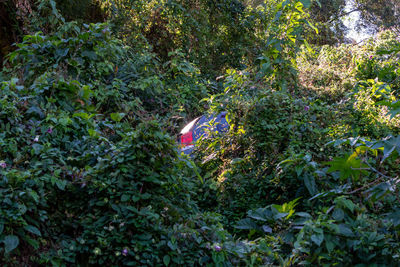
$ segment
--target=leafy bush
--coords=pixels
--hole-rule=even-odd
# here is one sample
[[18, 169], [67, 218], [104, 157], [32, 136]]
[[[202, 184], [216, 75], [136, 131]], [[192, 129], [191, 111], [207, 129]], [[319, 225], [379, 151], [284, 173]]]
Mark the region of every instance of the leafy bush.
[[244, 57], [252, 53], [258, 40], [254, 36], [251, 29], [255, 27], [255, 19], [264, 19], [269, 16], [267, 12], [249, 12], [242, 1], [234, 0], [228, 0], [213, 2], [203, 0], [195, 2], [191, 1], [169, 1], [165, 2], [153, 1], [139, 1], [125, 0], [116, 2], [108, 8], [114, 27], [114, 31], [129, 42], [138, 45], [150, 45], [152, 50], [162, 62], [170, 61], [170, 53], [179, 49], [185, 54], [186, 58], [195, 63], [203, 73], [208, 76], [216, 77], [221, 70], [230, 67], [242, 67]]
[[[397, 265], [400, 256], [399, 239], [400, 211], [398, 195], [400, 142], [398, 134], [399, 39], [390, 31], [381, 32], [376, 40], [357, 46], [349, 45], [310, 47], [304, 36], [306, 27], [316, 30], [307, 19], [311, 1], [303, 0], [266, 1], [262, 3], [227, 0], [216, 3], [208, 1], [112, 1], [102, 6], [112, 22], [101, 24], [83, 24], [65, 21], [54, 0], [42, 0], [37, 2], [29, 29], [43, 30], [26, 36], [9, 55], [0, 76], [0, 223], [0, 264], [7, 266], [31, 266], [36, 265], [69, 266], [125, 265], [130, 266], [226, 266]], [[177, 132], [183, 121], [204, 113], [206, 108], [212, 113], [226, 111], [230, 129], [227, 133], [209, 132], [196, 146], [195, 153], [189, 157], [181, 154], [172, 135]], [[71, 14], [67, 8], [63, 13], [86, 18], [84, 9], [81, 14]]]
[[[18, 69], [21, 78], [3, 82], [1, 88], [1, 157], [2, 187], [1, 201], [7, 209], [2, 209], [1, 234], [3, 261], [15, 264], [37, 262], [43, 264], [64, 265], [68, 262], [78, 264], [101, 264], [107, 262], [118, 264], [156, 264], [172, 249], [167, 246], [166, 238], [172, 235], [170, 227], [184, 223], [185, 218], [196, 211], [196, 205], [190, 199], [193, 176], [187, 163], [179, 158], [173, 139], [162, 130], [163, 124], [149, 115], [143, 107], [155, 110], [151, 97], [156, 97], [165, 102], [178, 100], [172, 96], [166, 97], [163, 92], [135, 73], [146, 70], [149, 61], [144, 54], [137, 60], [124, 60], [125, 53], [132, 53], [119, 42], [111, 38], [106, 25], [88, 25], [83, 31], [74, 23], [69, 23], [53, 36], [35, 35], [25, 37], [17, 50], [10, 55], [11, 69], [6, 70], [6, 76]], [[187, 90], [187, 83], [194, 81], [196, 72], [189, 64], [176, 57], [170, 64], [171, 70], [165, 77], [166, 84], [176, 90], [186, 90], [188, 99], [197, 91]], [[165, 76], [157, 68], [148, 78], [163, 83], [159, 78]], [[204, 87], [196, 85], [201, 93]], [[34, 250], [43, 252], [35, 255]], [[184, 99], [180, 104], [187, 104]], [[160, 254], [152, 254], [158, 250]]]

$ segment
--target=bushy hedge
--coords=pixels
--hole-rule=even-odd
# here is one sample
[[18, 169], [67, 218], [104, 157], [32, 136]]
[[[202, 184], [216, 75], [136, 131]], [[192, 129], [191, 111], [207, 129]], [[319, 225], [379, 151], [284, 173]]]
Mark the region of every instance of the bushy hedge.
[[[40, 11], [50, 13], [50, 19], [36, 17], [38, 27], [45, 27], [47, 31], [26, 36], [9, 57], [0, 75], [0, 262], [4, 266], [30, 266], [35, 265], [78, 266], [116, 265], [141, 266], [265, 266], [396, 265], [399, 261], [398, 157], [400, 152], [398, 132], [399, 42], [391, 32], [382, 32], [376, 43], [371, 41], [362, 46], [325, 47], [312, 49], [304, 38], [304, 28], [311, 27], [305, 9], [311, 6], [311, 1], [269, 1], [255, 8], [230, 0], [214, 7], [209, 1], [200, 1], [196, 7], [190, 2], [139, 2], [137, 8], [149, 4], [143, 11], [129, 9], [129, 1], [121, 2], [114, 23], [82, 25], [75, 22], [65, 22], [52, 1], [42, 0]], [[191, 158], [180, 154], [173, 135], [184, 121], [203, 113], [207, 107], [214, 113], [226, 111], [230, 129], [227, 133], [210, 132], [198, 145]], [[229, 66], [236, 66], [214, 81], [206, 80]], [[159, 43], [161, 36], [151, 36], [157, 28], [170, 37]], [[201, 33], [197, 47], [193, 41], [193, 26]], [[137, 25], [118, 21], [126, 16]], [[129, 35], [126, 30], [134, 26], [141, 26]], [[168, 7], [164, 13], [159, 11], [162, 6]], [[185, 16], [187, 10], [196, 17]], [[162, 51], [152, 53], [158, 46]], [[346, 65], [346, 72], [338, 71]], [[211, 42], [210, 49], [203, 44]]]
[[[3, 263], [18, 264], [35, 262], [46, 264], [64, 265], [68, 262], [80, 265], [109, 263], [135, 265], [160, 263], [169, 252], [174, 251], [167, 243], [180, 235], [180, 230], [173, 230], [174, 225], [180, 229], [197, 211], [196, 204], [191, 200], [192, 188], [198, 179], [194, 174], [191, 163], [179, 157], [175, 142], [164, 130], [166, 120], [160, 120], [150, 113], [156, 110], [155, 103], [168, 105], [164, 111], [157, 109], [158, 113], [172, 116], [182, 108], [178, 103], [192, 105], [188, 98], [199, 99], [204, 89], [198, 82], [195, 69], [188, 63], [178, 58], [171, 59], [170, 68], [165, 74], [151, 54], [135, 53], [110, 36], [107, 25], [88, 25], [81, 29], [76, 23], [68, 23], [54, 35], [43, 35], [39, 33], [27, 37], [9, 57], [10, 66], [2, 74], [7, 77], [18, 77], [2, 82], [0, 91], [1, 107], [1, 204], [1, 251]], [[196, 223], [188, 228], [195, 236], [204, 234], [198, 231]], [[173, 256], [173, 262], [186, 261]], [[200, 236], [199, 247], [205, 246]], [[169, 90], [176, 95], [164, 95]]]
[[[335, 64], [340, 59], [349, 60], [339, 55], [357, 53], [347, 78], [338, 77], [338, 83], [327, 80], [326, 86], [331, 89], [337, 85], [342, 93], [321, 92], [294, 86], [293, 91], [277, 90], [272, 86], [256, 82], [257, 72], [252, 69], [240, 72], [232, 71], [225, 76], [225, 94], [209, 98], [215, 111], [226, 110], [231, 128], [229, 134], [218, 134], [203, 140], [198, 152], [198, 161], [205, 175], [211, 177], [204, 197], [213, 196], [217, 201], [214, 210], [224, 215], [229, 229], [259, 244], [265, 242], [279, 251], [280, 258], [274, 260], [283, 265], [329, 265], [333, 264], [365, 266], [372, 265], [397, 265], [399, 256], [397, 188], [398, 170], [398, 126], [397, 81], [399, 66], [393, 59], [398, 57], [398, 41], [390, 39], [378, 43], [392, 43], [392, 45], [374, 50], [367, 44], [358, 48], [347, 46], [336, 48], [326, 47], [321, 50], [331, 63], [331, 68], [339, 68]], [[265, 252], [260, 254], [259, 264], [269, 262]], [[322, 78], [316, 71], [308, 79]], [[307, 64], [323, 64], [309, 58]], [[364, 68], [366, 61], [371, 68]], [[299, 71], [304, 72], [302, 62]], [[363, 51], [370, 51], [367, 57]], [[288, 88], [293, 81], [288, 80]], [[284, 203], [277, 206], [271, 203]], [[331, 99], [324, 98], [333, 95]]]

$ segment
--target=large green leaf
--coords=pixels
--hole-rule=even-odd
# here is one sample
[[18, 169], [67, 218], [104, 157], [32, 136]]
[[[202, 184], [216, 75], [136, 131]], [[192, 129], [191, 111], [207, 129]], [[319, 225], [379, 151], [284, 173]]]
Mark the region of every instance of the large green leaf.
[[248, 217], [252, 218], [256, 220], [265, 221], [271, 220], [273, 215], [271, 211], [269, 209], [265, 208], [259, 208], [255, 210], [252, 210], [248, 211]]
[[350, 227], [348, 225], [344, 224], [340, 224], [339, 223], [338, 228], [339, 233], [347, 237], [351, 237], [355, 235], [354, 234]]
[[120, 122], [123, 118], [125, 115], [125, 113], [111, 113], [110, 116], [112, 120], [116, 122]]
[[307, 173], [305, 173], [303, 177], [303, 180], [305, 185], [311, 196], [313, 196], [317, 194], [318, 192], [314, 177], [311, 175]]
[[400, 225], [400, 209], [399, 209], [395, 210], [395, 211], [388, 214], [387, 215], [387, 219], [392, 221], [394, 226], [396, 227]]
[[311, 240], [318, 246], [320, 246], [322, 243], [324, 239], [324, 235], [323, 233], [321, 234], [314, 234], [311, 236]]
[[337, 171], [341, 172], [340, 173], [340, 180], [344, 180], [350, 177], [354, 179], [358, 178], [361, 174], [367, 174], [367, 171], [361, 169], [368, 167], [364, 164], [363, 164], [361, 160], [356, 158], [354, 155], [347, 156], [343, 157], [338, 157], [333, 160], [329, 162], [324, 162], [324, 164], [329, 165], [331, 166], [328, 170], [329, 173]]
[[347, 209], [352, 213], [357, 209], [357, 207], [351, 200], [346, 198], [342, 196], [338, 197], [337, 197], [334, 202], [341, 207]]
[[169, 255], [165, 255], [163, 258], [163, 263], [164, 261], [165, 266], [168, 266], [170, 262], [170, 256]]
[[5, 237], [3, 243], [4, 241], [5, 247], [5, 253], [8, 253], [15, 249], [18, 246], [19, 242], [19, 238], [17, 236], [13, 235], [9, 235]]
[[372, 147], [372, 149], [382, 148], [383, 146], [383, 155], [382, 162], [388, 157], [395, 151], [397, 151], [398, 154], [400, 154], [400, 136], [394, 137], [395, 136], [391, 136], [387, 138], [374, 144]]
[[28, 225], [24, 227], [25, 230], [39, 236], [41, 236], [41, 234], [40, 230], [36, 227], [31, 225]]
[[237, 225], [236, 223], [235, 228], [245, 230], [259, 229], [258, 225], [251, 219], [250, 218], [246, 218], [237, 222]]

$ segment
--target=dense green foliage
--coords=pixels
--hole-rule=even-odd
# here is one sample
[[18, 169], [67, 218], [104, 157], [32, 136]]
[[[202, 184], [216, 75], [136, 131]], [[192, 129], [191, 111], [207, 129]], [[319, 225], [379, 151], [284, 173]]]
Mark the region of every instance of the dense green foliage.
[[[310, 0], [227, 1], [145, 1], [133, 0], [111, 1], [70, 1], [41, 0], [36, 2], [24, 36], [7, 55], [0, 77], [0, 265], [5, 266], [379, 266], [396, 266], [400, 263], [399, 138], [400, 42], [394, 30], [384, 30], [362, 45], [327, 45], [343, 39], [343, 31], [331, 28], [327, 10], [343, 11], [343, 1], [329, 1], [331, 5], [323, 7]], [[230, 129], [227, 133], [210, 132], [197, 144], [192, 158], [181, 154], [176, 135], [185, 123], [202, 114], [226, 111]]]

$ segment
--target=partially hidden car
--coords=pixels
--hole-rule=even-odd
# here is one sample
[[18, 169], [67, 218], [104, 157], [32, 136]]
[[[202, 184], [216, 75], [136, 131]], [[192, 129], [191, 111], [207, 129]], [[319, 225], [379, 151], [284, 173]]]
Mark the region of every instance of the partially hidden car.
[[189, 155], [192, 153], [196, 143], [200, 138], [207, 136], [209, 131], [222, 133], [228, 131], [230, 127], [226, 119], [227, 112], [222, 112], [218, 114], [208, 115], [204, 115], [193, 120], [189, 123], [183, 128], [178, 136], [178, 140], [181, 151], [182, 152], [187, 155]]

